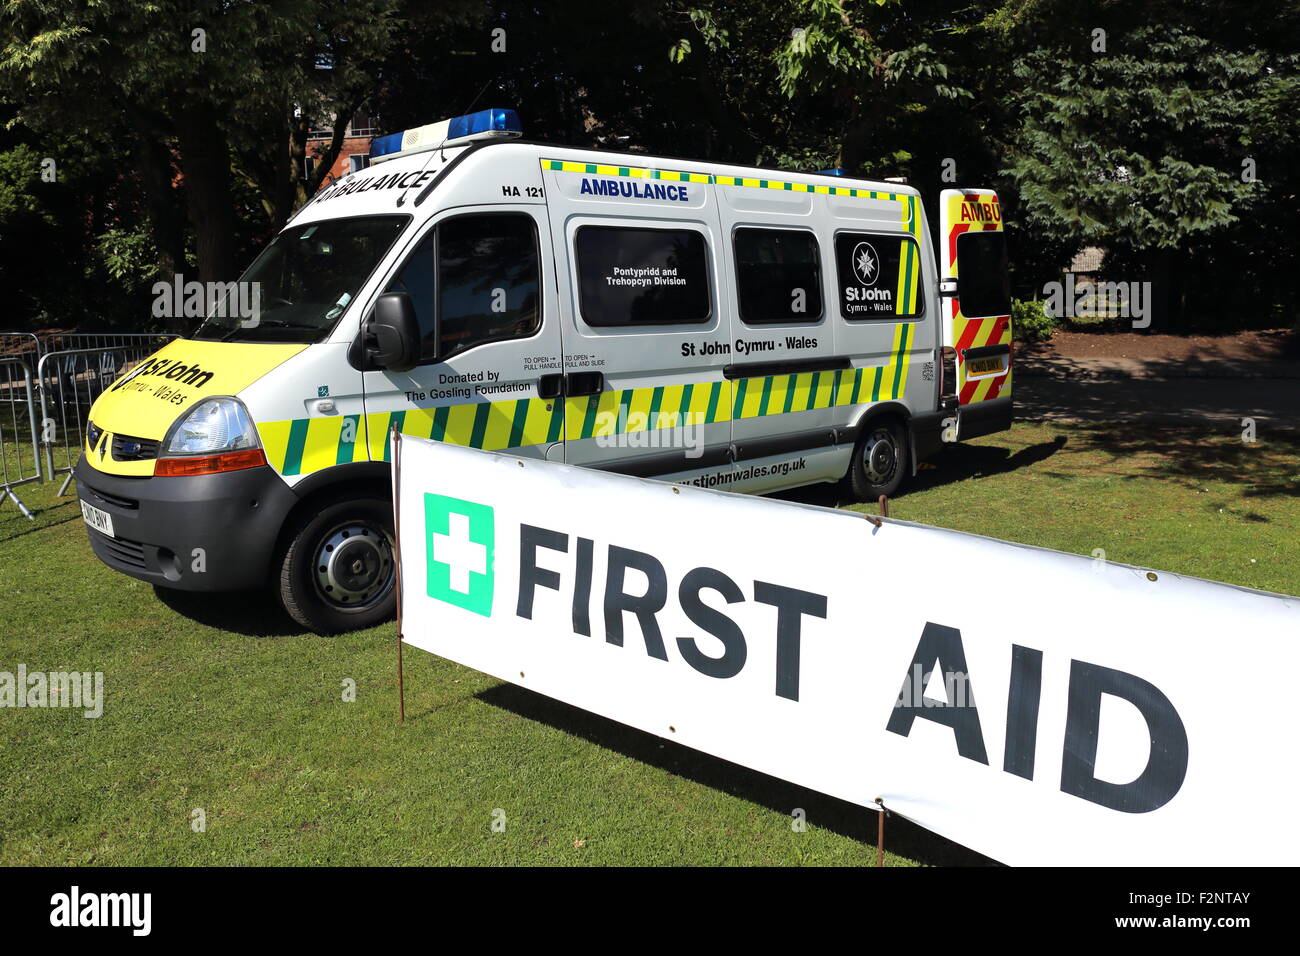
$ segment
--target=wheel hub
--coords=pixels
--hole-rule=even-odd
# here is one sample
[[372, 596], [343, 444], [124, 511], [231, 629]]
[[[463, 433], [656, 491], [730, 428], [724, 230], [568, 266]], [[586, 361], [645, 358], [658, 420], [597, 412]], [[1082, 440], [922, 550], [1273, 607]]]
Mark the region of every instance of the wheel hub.
[[888, 431], [881, 429], [872, 433], [864, 449], [864, 469], [869, 480], [876, 485], [885, 484], [892, 476], [897, 464], [897, 456], [892, 436]]
[[388, 537], [380, 530], [362, 522], [351, 522], [334, 530], [322, 540], [316, 558], [316, 579], [319, 590], [326, 601], [341, 607], [355, 608], [370, 606], [385, 596], [392, 585], [394, 570], [392, 550]]

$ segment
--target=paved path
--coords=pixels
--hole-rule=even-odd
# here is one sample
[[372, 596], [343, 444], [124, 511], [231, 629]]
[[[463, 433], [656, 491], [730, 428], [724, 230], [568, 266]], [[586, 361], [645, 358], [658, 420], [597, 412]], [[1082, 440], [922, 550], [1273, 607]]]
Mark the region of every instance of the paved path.
[[1242, 418], [1254, 418], [1260, 430], [1271, 426], [1300, 430], [1300, 364], [1288, 362], [1175, 364], [1127, 359], [1074, 359], [1026, 363], [1023, 369], [1018, 365], [1014, 385], [1017, 418], [1028, 419], [1132, 422], [1177, 425], [1220, 423], [1240, 428]]

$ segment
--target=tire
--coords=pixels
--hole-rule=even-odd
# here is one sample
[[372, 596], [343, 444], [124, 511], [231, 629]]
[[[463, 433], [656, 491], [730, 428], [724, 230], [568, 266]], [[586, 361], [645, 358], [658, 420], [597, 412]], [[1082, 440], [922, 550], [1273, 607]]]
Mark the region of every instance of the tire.
[[850, 491], [855, 499], [862, 502], [875, 502], [882, 495], [890, 497], [896, 495], [907, 477], [910, 467], [910, 449], [906, 429], [895, 419], [879, 419], [866, 423], [855, 447], [847, 477]]
[[373, 626], [394, 617], [396, 602], [392, 507], [388, 498], [371, 493], [358, 493], [346, 499], [327, 500], [319, 510], [303, 516], [290, 530], [280, 561], [279, 598], [287, 613], [298, 623], [319, 634], [334, 634]]

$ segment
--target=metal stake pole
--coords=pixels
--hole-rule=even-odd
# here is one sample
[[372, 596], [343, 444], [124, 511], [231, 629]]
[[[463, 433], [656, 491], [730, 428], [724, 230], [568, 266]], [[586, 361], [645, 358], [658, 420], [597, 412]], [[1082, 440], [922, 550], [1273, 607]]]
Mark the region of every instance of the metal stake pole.
[[401, 434], [395, 423], [391, 429], [392, 467], [394, 522], [394, 550], [397, 615], [396, 640], [397, 660], [397, 672], [399, 695], [399, 722], [404, 723], [405, 718], [402, 622], [402, 588], [400, 528], [400, 462]]
[[877, 847], [877, 867], [884, 867], [884, 845], [885, 819], [887, 811], [883, 803], [883, 799], [878, 797], [875, 801], [879, 807], [878, 816]]

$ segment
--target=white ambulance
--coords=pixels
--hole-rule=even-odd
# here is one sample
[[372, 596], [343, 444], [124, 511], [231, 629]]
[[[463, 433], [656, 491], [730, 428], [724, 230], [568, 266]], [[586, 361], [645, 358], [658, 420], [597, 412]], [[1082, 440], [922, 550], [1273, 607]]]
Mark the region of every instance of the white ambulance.
[[1008, 428], [1011, 418], [1011, 338], [1004, 235], [997, 195], [985, 189], [942, 192], [937, 254], [917, 190], [904, 185], [525, 142], [513, 111], [494, 109], [375, 140], [369, 166], [319, 191], [256, 259], [240, 281], [257, 284], [261, 310], [250, 319], [216, 310], [190, 338], [175, 340], [110, 387], [95, 404], [76, 477], [92, 548], [112, 568], [163, 587], [222, 592], [274, 584], [291, 616], [322, 634], [369, 626], [389, 616], [394, 607], [389, 468], [391, 430], [478, 448], [735, 491], [762, 492], [842, 479], [861, 500], [892, 493], [940, 444]]

